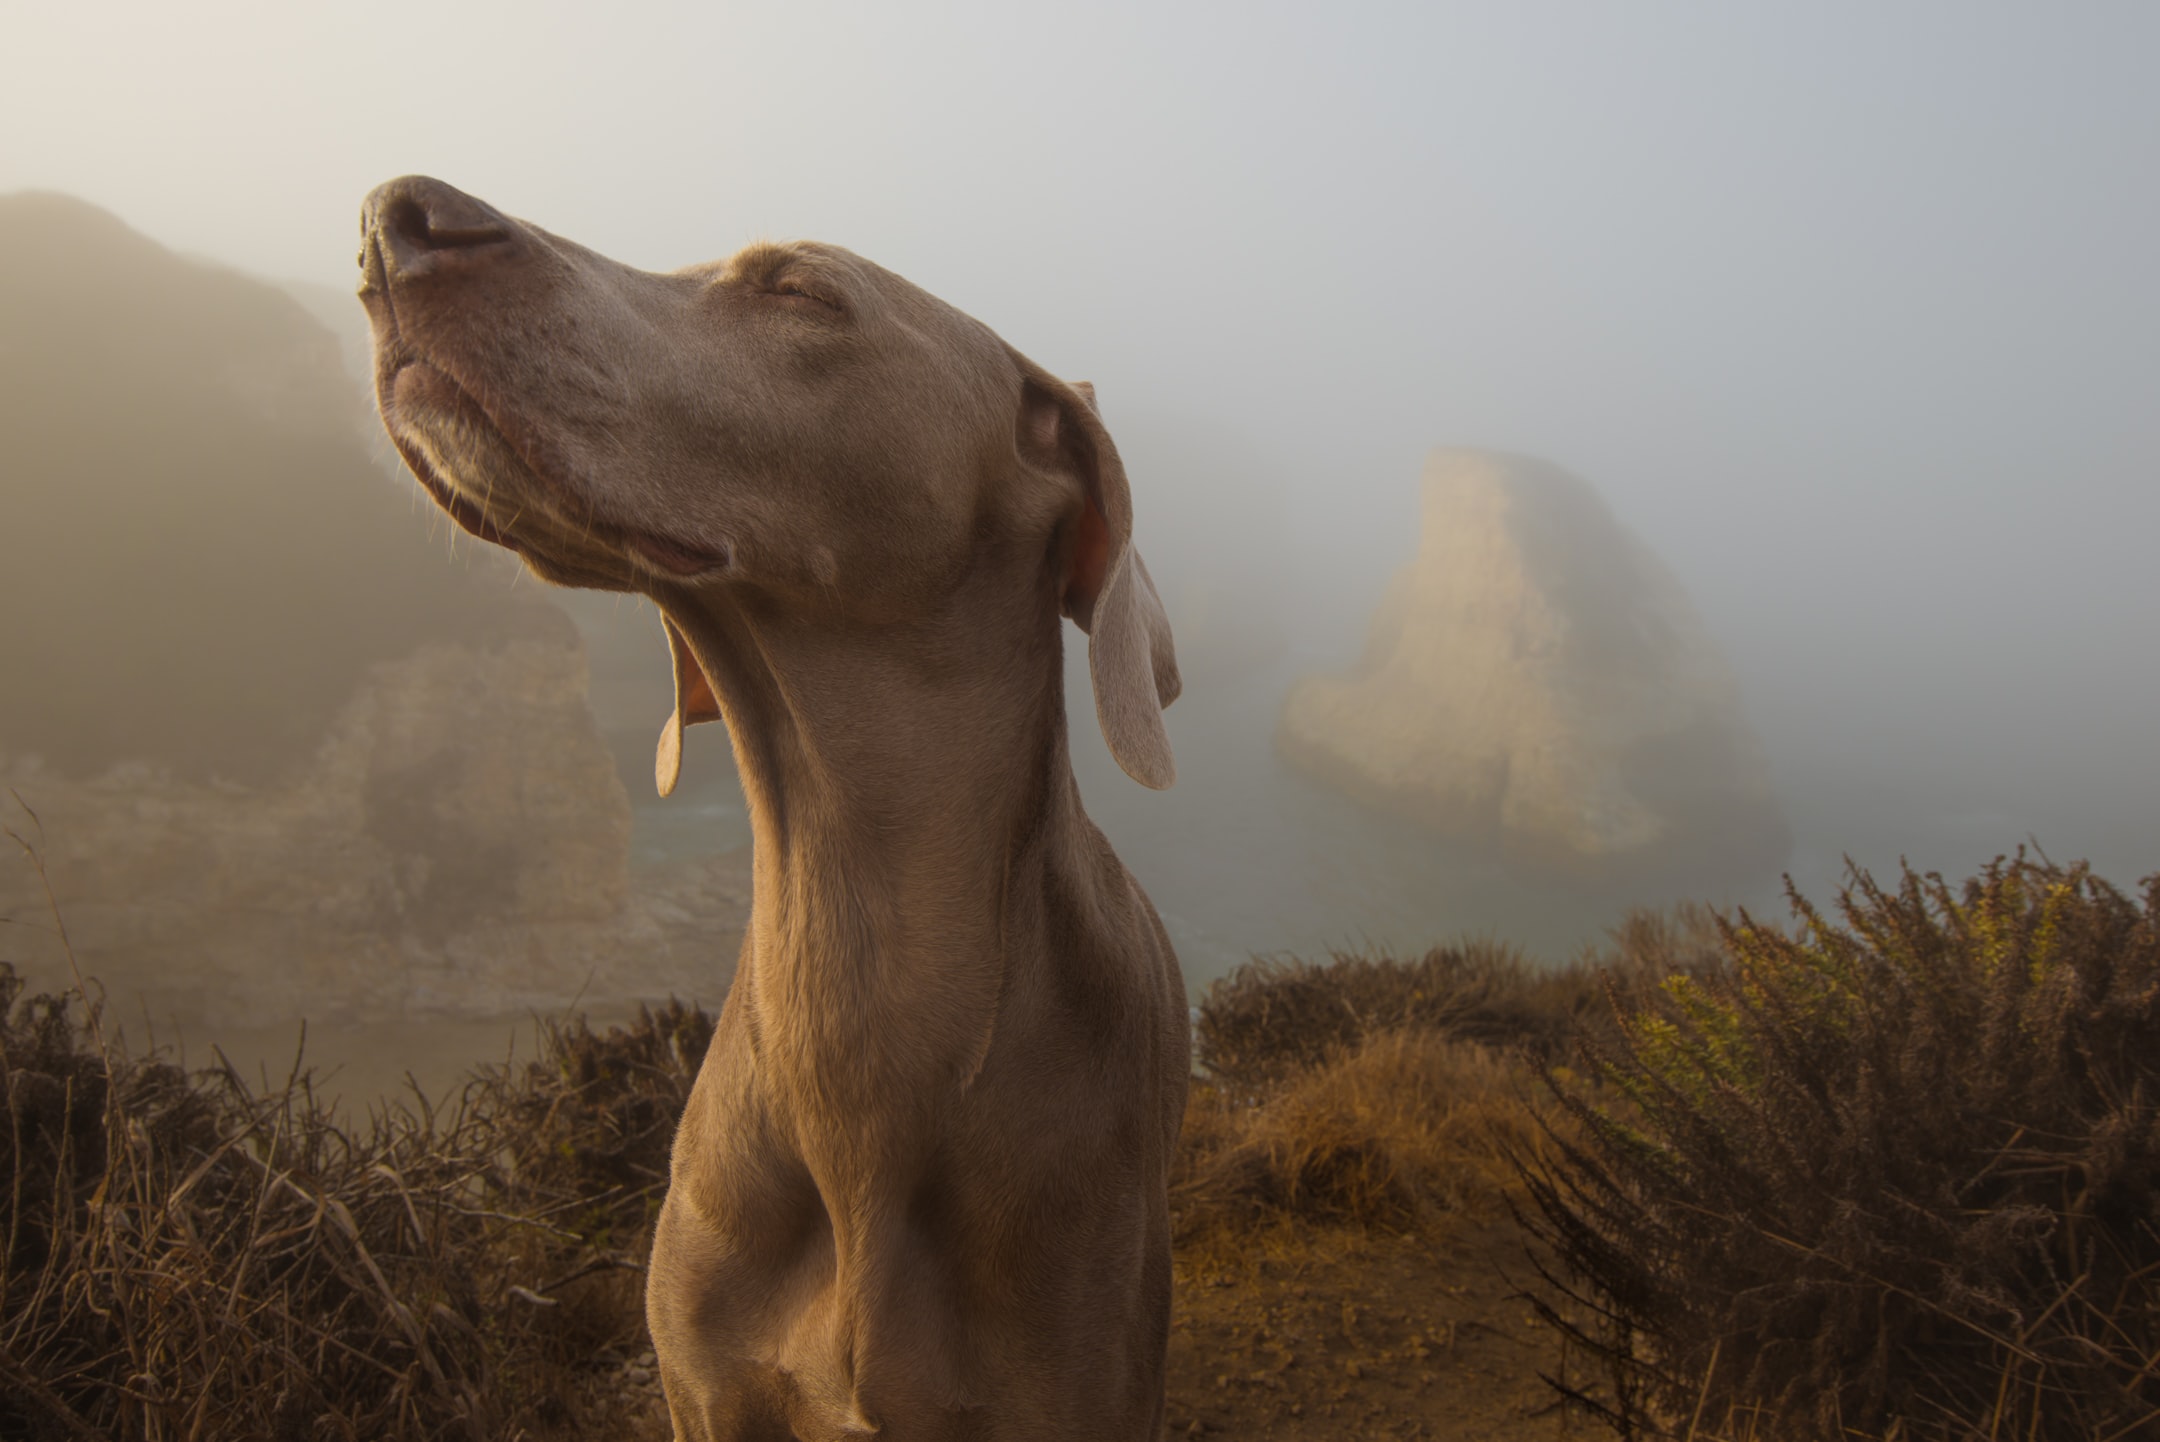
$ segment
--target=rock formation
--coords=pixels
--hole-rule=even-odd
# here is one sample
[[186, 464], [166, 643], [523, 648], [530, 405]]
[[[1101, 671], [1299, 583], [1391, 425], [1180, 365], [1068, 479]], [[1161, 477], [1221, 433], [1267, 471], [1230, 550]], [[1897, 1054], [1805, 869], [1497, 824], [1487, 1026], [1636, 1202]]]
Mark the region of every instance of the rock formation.
[[450, 529], [375, 461], [355, 424], [360, 404], [333, 337], [283, 291], [240, 274], [175, 255], [88, 204], [61, 195], [0, 196], [0, 616], [0, 752], [36, 754], [61, 775], [92, 775], [117, 762], [143, 760], [190, 779], [267, 785], [308, 766], [327, 726], [373, 665], [441, 640], [489, 647], [515, 638], [571, 643], [572, 627], [529, 586], [512, 589], [513, 562], [473, 545], [445, 560]]
[[[320, 1020], [419, 1012], [491, 1013], [575, 994], [592, 970], [592, 930], [625, 910], [629, 804], [584, 705], [582, 655], [576, 648], [526, 640], [491, 649], [437, 643], [376, 667], [334, 719], [311, 765], [290, 780], [264, 788], [192, 780], [144, 762], [122, 763], [90, 778], [67, 778], [29, 757], [0, 765], [0, 778], [36, 811], [43, 863], [64, 912], [78, 963], [116, 994], [145, 993], [156, 1013], [248, 1024], [304, 1015]], [[24, 921], [41, 919], [29, 872], [13, 855], [0, 862], [0, 911]]]
[[1587, 484], [1556, 467], [1526, 457], [1442, 449], [1425, 463], [1420, 549], [1392, 583], [1374, 616], [1364, 656], [1347, 675], [1308, 678], [1291, 690], [1281, 716], [1277, 744], [1287, 759], [1364, 800], [1496, 846], [1513, 858], [1602, 872], [1633, 865], [1714, 861], [1745, 867], [1777, 863], [1787, 843], [1759, 743], [1745, 718], [1735, 682], [1673, 574], [1615, 519]]
[[[663, 995], [673, 986], [716, 1000], [741, 917], [740, 859], [631, 894], [628, 797], [587, 705], [585, 654], [576, 627], [502, 556], [469, 546], [446, 560], [447, 526], [371, 456], [357, 424], [361, 403], [332, 335], [275, 287], [170, 253], [97, 209], [63, 196], [0, 196], [0, 616], [0, 821], [36, 841], [83, 970], [101, 979], [126, 1017], [141, 993], [154, 1015], [232, 1023], [515, 1012], [587, 996]], [[11, 844], [0, 856], [0, 954], [47, 987], [67, 979], [36, 873]]]

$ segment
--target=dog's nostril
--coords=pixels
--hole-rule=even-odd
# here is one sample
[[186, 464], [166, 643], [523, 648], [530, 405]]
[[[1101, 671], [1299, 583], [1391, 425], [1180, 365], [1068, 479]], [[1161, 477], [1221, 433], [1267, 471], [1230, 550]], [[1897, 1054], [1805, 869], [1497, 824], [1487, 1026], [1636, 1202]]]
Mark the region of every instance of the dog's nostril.
[[424, 208], [416, 201], [408, 197], [398, 197], [389, 204], [380, 218], [381, 227], [414, 249], [431, 249], [428, 217]]
[[509, 235], [507, 227], [483, 213], [438, 213], [416, 198], [400, 195], [385, 207], [380, 223], [404, 248], [414, 252], [435, 251], [478, 247], [505, 240]]

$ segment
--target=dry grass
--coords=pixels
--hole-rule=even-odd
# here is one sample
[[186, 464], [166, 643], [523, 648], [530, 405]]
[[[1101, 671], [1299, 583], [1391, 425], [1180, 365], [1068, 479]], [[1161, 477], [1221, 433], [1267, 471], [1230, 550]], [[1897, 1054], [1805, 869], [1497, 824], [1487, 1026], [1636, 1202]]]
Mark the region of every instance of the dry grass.
[[1606, 947], [1561, 967], [1540, 966], [1505, 944], [1476, 940], [1440, 947], [1407, 961], [1376, 954], [1335, 952], [1325, 962], [1260, 958], [1212, 984], [1197, 1012], [1195, 1081], [1173, 1195], [1184, 1243], [1272, 1227], [1327, 1225], [1412, 1230], [1454, 1214], [1486, 1215], [1523, 1194], [1520, 1160], [1550, 1156], [1554, 1136], [1569, 1124], [1553, 1104], [1548, 1075], [1587, 1034], [1607, 1034], [1669, 975], [1699, 975], [1719, 966], [1719, 935], [1713, 913], [1691, 905], [1669, 913], [1631, 911]]
[[[43, 1439], [532, 1439], [624, 1436], [617, 1369], [645, 1346], [640, 1280], [675, 1124], [713, 1028], [705, 1013], [675, 1004], [600, 1036], [578, 1019], [543, 1025], [536, 1062], [479, 1070], [446, 1106], [416, 1094], [351, 1124], [320, 1097], [298, 1055], [284, 1085], [257, 1092], [228, 1063], [190, 1076], [155, 1053], [133, 1056], [109, 1041], [79, 968], [72, 995], [26, 997], [11, 964], [0, 963], [0, 1385], [0, 1437]], [[1, 828], [44, 882], [38, 846], [12, 828]], [[50, 922], [73, 966], [64, 918], [46, 885]]]
[[680, 1008], [600, 1038], [575, 1025], [548, 1029], [539, 1063], [479, 1075], [450, 1106], [396, 1105], [348, 1126], [315, 1093], [304, 1070], [259, 1096], [228, 1066], [189, 1077], [161, 1059], [106, 1054], [95, 1011], [57, 997], [23, 998], [12, 969], [0, 962], [0, 1179], [0, 1436], [46, 1439], [466, 1439], [613, 1436], [611, 1375], [645, 1347], [639, 1291], [645, 1236], [675, 1115], [709, 1020]]
[[[543, 1026], [538, 1061], [478, 1071], [446, 1106], [416, 1095], [351, 1123], [320, 1098], [298, 1056], [283, 1086], [256, 1091], [228, 1064], [195, 1074], [111, 1044], [80, 973], [72, 995], [27, 997], [11, 965], [0, 965], [0, 1435], [13, 1439], [390, 1439], [532, 1439], [624, 1436], [617, 1371], [644, 1348], [640, 1277], [672, 1132], [713, 1023], [702, 1013], [675, 1005], [599, 1037], [578, 1021]], [[6, 829], [42, 881], [42, 858], [31, 840]], [[72, 963], [63, 916], [52, 904], [49, 918]]]
[[1249, 1096], [1262, 1095], [1292, 1076], [1324, 1066], [1385, 1032], [1411, 1031], [1541, 1056], [1555, 1055], [1600, 996], [1588, 970], [1541, 968], [1504, 944], [1475, 941], [1436, 949], [1410, 962], [1376, 955], [1334, 952], [1324, 964], [1294, 959], [1258, 959], [1210, 985], [1199, 1011], [1195, 1042], [1201, 1071], [1219, 1088]]
[[1530, 1100], [1534, 1080], [1522, 1066], [1489, 1047], [1428, 1031], [1402, 1029], [1374, 1035], [1328, 1062], [1294, 1074], [1263, 1099], [1248, 1100], [1205, 1081], [1196, 1086], [1188, 1112], [1179, 1172], [1173, 1191], [1181, 1244], [1190, 1247], [1221, 1231], [1235, 1232], [1277, 1223], [1413, 1230], [1447, 1213], [1490, 1216], [1515, 1180], [1509, 1156], [1542, 1143], [1539, 1108]]
[[1476, 939], [1434, 948], [1409, 961], [1378, 954], [1336, 951], [1321, 963], [1292, 958], [1259, 958], [1211, 984], [1199, 1010], [1195, 1039], [1200, 1070], [1216, 1087], [1248, 1097], [1263, 1095], [1289, 1077], [1321, 1067], [1379, 1035], [1399, 1031], [1433, 1034], [1537, 1061], [1563, 1061], [1584, 1032], [1609, 1030], [1616, 1014], [1632, 1012], [1657, 992], [1668, 976], [1713, 973], [1725, 965], [1718, 919], [1710, 908], [1684, 903], [1668, 912], [1632, 908], [1612, 932], [1610, 942], [1560, 967], [1535, 962], [1507, 943]]
[[1260, 959], [1213, 983], [1199, 1008], [1196, 1032], [1198, 1069], [1172, 1191], [1180, 1246], [1189, 1253], [1236, 1252], [1264, 1236], [1279, 1244], [1317, 1228], [1430, 1233], [1456, 1219], [1496, 1216], [1521, 1189], [1516, 1157], [1546, 1155], [1554, 1129], [1564, 1127], [1540, 1071], [1604, 1005], [1606, 974], [1592, 965], [1543, 969], [1498, 943], [1472, 942], [1401, 961], [1381, 955], [1335, 953], [1322, 963]]

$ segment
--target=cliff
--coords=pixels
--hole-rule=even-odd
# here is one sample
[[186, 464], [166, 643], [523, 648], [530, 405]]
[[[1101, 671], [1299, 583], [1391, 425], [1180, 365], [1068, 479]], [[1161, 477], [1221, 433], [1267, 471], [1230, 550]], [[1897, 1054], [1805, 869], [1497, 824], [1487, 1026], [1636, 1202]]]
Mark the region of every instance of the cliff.
[[[139, 991], [154, 1013], [234, 1022], [512, 1012], [589, 996], [658, 995], [688, 979], [717, 996], [741, 921], [740, 860], [631, 895], [628, 798], [588, 706], [585, 654], [576, 627], [502, 556], [470, 544], [445, 557], [450, 528], [372, 455], [337, 339], [290, 296], [265, 282], [173, 254], [94, 207], [60, 195], [0, 196], [0, 615], [0, 784], [18, 791], [35, 820], [0, 791], [0, 819], [38, 842], [80, 961], [133, 1016]], [[66, 978], [36, 878], [12, 845], [0, 854], [0, 914], [25, 924], [0, 930], [0, 953], [49, 986]]]

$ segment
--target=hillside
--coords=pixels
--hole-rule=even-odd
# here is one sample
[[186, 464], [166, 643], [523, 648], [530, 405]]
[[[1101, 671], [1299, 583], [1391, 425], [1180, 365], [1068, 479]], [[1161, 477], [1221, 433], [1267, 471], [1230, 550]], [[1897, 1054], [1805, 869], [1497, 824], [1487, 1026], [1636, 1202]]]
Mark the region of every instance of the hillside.
[[0, 197], [0, 537], [0, 610], [13, 620], [0, 636], [0, 754], [34, 755], [63, 776], [92, 776], [121, 761], [145, 762], [184, 778], [260, 784], [287, 776], [309, 755], [370, 664], [406, 655], [423, 641], [572, 640], [560, 614], [511, 591], [508, 558], [477, 554], [461, 566], [444, 565], [448, 528], [416, 515], [414, 501], [370, 457], [336, 339], [283, 290], [170, 252], [99, 209], [66, 196], [30, 193]]
[[[504, 554], [462, 539], [371, 448], [372, 421], [336, 334], [302, 302], [278, 287], [175, 254], [80, 200], [30, 193], [0, 198], [0, 615], [0, 805], [7, 826], [41, 839], [43, 870], [0, 857], [0, 917], [41, 917], [47, 884], [67, 912], [76, 956], [125, 1006], [201, 1036], [228, 1028], [509, 1016], [575, 996], [641, 995], [719, 986], [740, 920], [743, 859], [690, 861], [632, 892], [629, 800], [590, 706], [587, 655], [576, 625]], [[44, 986], [70, 974], [47, 927], [12, 927], [4, 957]]]

